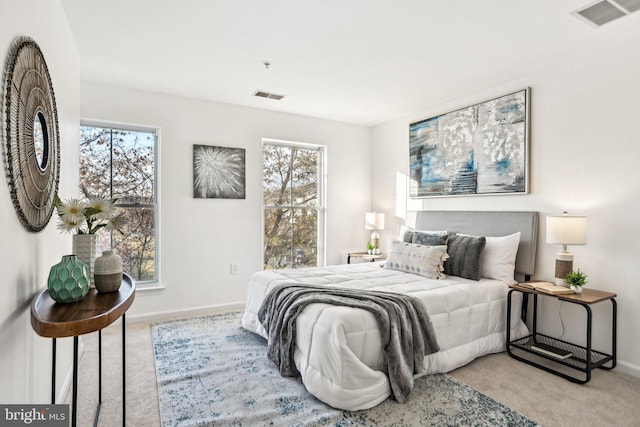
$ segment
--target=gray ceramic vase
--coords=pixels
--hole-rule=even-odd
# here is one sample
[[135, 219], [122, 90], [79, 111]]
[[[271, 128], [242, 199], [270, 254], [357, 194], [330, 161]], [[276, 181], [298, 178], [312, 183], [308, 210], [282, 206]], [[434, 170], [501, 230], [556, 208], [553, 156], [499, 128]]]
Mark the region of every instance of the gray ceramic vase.
[[106, 293], [118, 291], [122, 281], [123, 269], [121, 257], [116, 254], [111, 250], [103, 251], [101, 256], [96, 259], [94, 265], [94, 279], [96, 290], [101, 293]]

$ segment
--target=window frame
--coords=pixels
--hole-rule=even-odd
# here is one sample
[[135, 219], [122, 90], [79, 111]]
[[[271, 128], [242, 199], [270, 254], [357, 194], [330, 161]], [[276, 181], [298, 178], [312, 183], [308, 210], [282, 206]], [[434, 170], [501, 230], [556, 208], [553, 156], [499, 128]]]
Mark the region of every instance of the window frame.
[[[261, 245], [262, 249], [261, 253], [263, 269], [264, 267], [265, 225], [265, 214], [267, 209], [281, 209], [285, 208], [298, 209], [316, 209], [318, 213], [317, 248], [317, 266], [321, 267], [326, 265], [326, 248], [327, 188], [327, 146], [323, 145], [267, 138], [263, 138], [261, 146], [262, 159], [261, 178], [262, 185], [261, 222]], [[295, 204], [278, 206], [265, 204], [264, 197], [264, 149], [265, 145], [304, 149], [318, 152], [318, 202], [316, 206], [293, 205]]]
[[[154, 239], [155, 243], [154, 252], [155, 276], [154, 280], [136, 280], [136, 285], [138, 289], [151, 289], [160, 288], [161, 273], [160, 264], [161, 243], [160, 238], [160, 139], [161, 130], [160, 127], [94, 119], [81, 119], [78, 130], [80, 136], [80, 127], [96, 127], [117, 130], [152, 133], [154, 134], [154, 161], [153, 204], [129, 203], [117, 203], [113, 206], [128, 208], [154, 208]], [[113, 237], [110, 236], [112, 246], [113, 244]], [[78, 160], [80, 160], [80, 154], [78, 151]], [[111, 177], [111, 186], [113, 184]]]

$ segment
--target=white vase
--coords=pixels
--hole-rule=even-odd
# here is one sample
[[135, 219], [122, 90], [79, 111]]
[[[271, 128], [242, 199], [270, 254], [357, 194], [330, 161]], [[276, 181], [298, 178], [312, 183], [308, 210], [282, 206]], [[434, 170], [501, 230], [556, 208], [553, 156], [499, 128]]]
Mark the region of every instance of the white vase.
[[89, 267], [90, 285], [91, 287], [95, 287], [94, 274], [94, 263], [97, 256], [97, 236], [94, 234], [73, 234], [73, 242], [72, 253], [77, 256], [77, 258]]
[[120, 256], [116, 254], [112, 250], [102, 251], [102, 255], [95, 260], [94, 269], [94, 276], [96, 291], [103, 293], [114, 292], [118, 291], [122, 281], [122, 275], [123, 271], [122, 260]]
[[581, 294], [582, 292], [582, 286], [580, 286], [570, 285], [570, 289], [576, 294]]

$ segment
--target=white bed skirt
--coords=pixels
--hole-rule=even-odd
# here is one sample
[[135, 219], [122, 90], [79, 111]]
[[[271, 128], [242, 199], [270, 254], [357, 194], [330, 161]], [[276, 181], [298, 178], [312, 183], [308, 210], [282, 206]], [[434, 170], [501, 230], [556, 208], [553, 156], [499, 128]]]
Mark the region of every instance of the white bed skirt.
[[[433, 324], [440, 348], [439, 352], [425, 357], [426, 374], [449, 372], [481, 356], [505, 350], [506, 302], [508, 287], [504, 282], [487, 279], [476, 281], [452, 277], [442, 280], [432, 280], [416, 275], [383, 268], [377, 263], [361, 263], [320, 268], [255, 272], [250, 281], [246, 308], [242, 321], [242, 327], [266, 338], [266, 332], [256, 316], [266, 295], [276, 284], [295, 283], [335, 286], [408, 293], [423, 301]], [[364, 310], [323, 304], [311, 304], [297, 318], [295, 362], [307, 390], [319, 399], [336, 408], [353, 411], [371, 408], [385, 400], [391, 393], [377, 324], [372, 314]], [[513, 295], [512, 325], [511, 336], [516, 339], [529, 333], [520, 318], [520, 293]]]

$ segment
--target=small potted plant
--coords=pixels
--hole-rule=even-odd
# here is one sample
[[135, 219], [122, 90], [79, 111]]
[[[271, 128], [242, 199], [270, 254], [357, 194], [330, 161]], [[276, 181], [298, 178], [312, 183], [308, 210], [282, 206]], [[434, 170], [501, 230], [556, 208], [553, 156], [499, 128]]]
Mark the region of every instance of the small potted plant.
[[368, 243], [367, 241], [367, 246], [368, 254], [372, 255], [375, 248], [375, 244], [374, 246], [373, 242], [369, 241]]
[[574, 291], [574, 293], [579, 294], [582, 292], [582, 286], [587, 283], [587, 276], [582, 272], [578, 269], [579, 270], [568, 273], [565, 277], [565, 281], [569, 284], [570, 289]]

